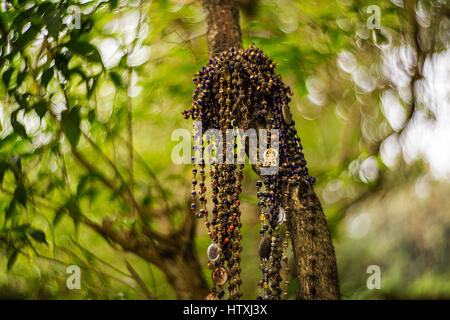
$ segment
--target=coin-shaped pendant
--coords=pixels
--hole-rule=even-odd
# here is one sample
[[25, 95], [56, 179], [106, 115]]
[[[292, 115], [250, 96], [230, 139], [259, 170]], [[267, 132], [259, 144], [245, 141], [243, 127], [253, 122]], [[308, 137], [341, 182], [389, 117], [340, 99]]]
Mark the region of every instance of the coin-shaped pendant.
[[227, 270], [223, 267], [218, 267], [214, 269], [212, 273], [212, 279], [214, 284], [220, 286], [224, 285], [226, 282], [228, 278], [228, 274]]
[[212, 262], [216, 261], [219, 257], [219, 248], [217, 244], [213, 243], [209, 245], [207, 249], [207, 253], [208, 259]]
[[261, 239], [258, 250], [258, 255], [259, 253], [260, 258], [269, 258], [271, 249], [271, 242], [269, 238], [270, 237], [265, 237]]

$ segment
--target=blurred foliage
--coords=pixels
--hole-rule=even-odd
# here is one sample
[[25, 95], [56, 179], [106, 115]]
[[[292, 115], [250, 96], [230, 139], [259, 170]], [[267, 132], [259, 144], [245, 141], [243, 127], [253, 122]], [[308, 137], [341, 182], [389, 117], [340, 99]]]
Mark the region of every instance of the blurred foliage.
[[[161, 299], [175, 298], [174, 293], [160, 270], [132, 254], [119, 249], [82, 223], [84, 218], [99, 222], [107, 216], [115, 219], [116, 227], [139, 229], [143, 224], [165, 232], [181, 223], [187, 197], [190, 193], [190, 166], [172, 164], [171, 151], [176, 142], [171, 140], [171, 132], [178, 128], [191, 129], [180, 113], [191, 103], [192, 75], [208, 60], [203, 13], [199, 2], [178, 0], [143, 1], [1, 1], [0, 18], [0, 273], [0, 298], [81, 299], [139, 299], [145, 297], [127, 268], [127, 260], [142, 278], [152, 295]], [[315, 1], [241, 0], [241, 24], [244, 46], [253, 42], [277, 62], [277, 70], [295, 93], [291, 107], [312, 175], [317, 177], [316, 190], [323, 204], [336, 249], [343, 298], [450, 298], [449, 252], [448, 241], [450, 233], [449, 167], [436, 169], [432, 158], [418, 151], [414, 154], [408, 147], [408, 140], [419, 120], [435, 123], [437, 118], [448, 121], [448, 90], [441, 95], [426, 87], [426, 81], [433, 81], [433, 70], [448, 70], [449, 10], [446, 1], [377, 1], [381, 15], [381, 29], [369, 29], [367, 7], [375, 3], [363, 0]], [[242, 272], [244, 298], [254, 299], [259, 275], [256, 262], [258, 229], [254, 173], [247, 167], [242, 209], [244, 214]], [[82, 269], [82, 290], [67, 290], [65, 267], [77, 263]], [[382, 271], [382, 290], [368, 290], [366, 267], [372, 264], [379, 265]], [[136, 203], [149, 210], [172, 208], [169, 220], [135, 216]], [[196, 248], [200, 260], [205, 267], [209, 239], [199, 224]], [[448, 150], [441, 155], [450, 163]], [[431, 63], [436, 63], [436, 69], [425, 67]], [[206, 267], [203, 274], [210, 281]], [[437, 62], [432, 57], [444, 57]]]

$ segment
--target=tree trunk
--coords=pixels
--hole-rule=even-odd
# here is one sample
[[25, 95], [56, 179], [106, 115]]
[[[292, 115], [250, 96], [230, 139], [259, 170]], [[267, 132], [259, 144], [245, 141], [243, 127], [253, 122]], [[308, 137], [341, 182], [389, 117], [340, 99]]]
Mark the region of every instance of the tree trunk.
[[[284, 205], [290, 208], [288, 215], [288, 228], [290, 232], [295, 261], [298, 284], [297, 299], [340, 299], [335, 253], [325, 217], [319, 200], [312, 187], [307, 184], [301, 184], [294, 186], [285, 186], [288, 200]], [[207, 35], [210, 57], [214, 57], [223, 51], [232, 47], [241, 48], [241, 35], [238, 10], [233, 0], [203, 0], [202, 4], [207, 16]], [[261, 124], [253, 124], [254, 129], [258, 129]]]
[[207, 29], [206, 32], [208, 43], [209, 54], [210, 58], [215, 56], [232, 47], [238, 48], [242, 48], [240, 24], [239, 23], [239, 11], [233, 0], [203, 0], [202, 4], [206, 14]]
[[308, 184], [298, 185], [286, 190], [289, 194], [287, 207], [290, 208], [288, 215], [288, 228], [290, 232], [296, 267], [298, 284], [297, 293], [297, 299], [340, 299], [339, 286], [337, 272], [336, 259], [331, 237], [328, 228], [324, 213], [319, 200], [312, 187]]

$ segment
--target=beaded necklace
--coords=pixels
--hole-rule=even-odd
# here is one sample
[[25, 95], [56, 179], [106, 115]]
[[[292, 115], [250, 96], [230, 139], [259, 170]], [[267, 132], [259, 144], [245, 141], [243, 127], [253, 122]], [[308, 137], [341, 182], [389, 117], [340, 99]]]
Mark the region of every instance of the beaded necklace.
[[[313, 184], [315, 179], [308, 174], [302, 148], [288, 104], [293, 93], [291, 89], [284, 85], [279, 74], [274, 74], [275, 63], [259, 49], [250, 46], [247, 50], [231, 48], [213, 59], [195, 75], [193, 81], [195, 85], [192, 107], [182, 113], [186, 119], [191, 118], [202, 123], [202, 132], [194, 127], [194, 141], [200, 142], [204, 131], [218, 128], [224, 137], [229, 130], [237, 130], [238, 124], [244, 131], [251, 127], [259, 127], [267, 130], [267, 145], [273, 144], [274, 136], [273, 132], [279, 132], [279, 148], [268, 147], [263, 153], [263, 158], [258, 159], [256, 169], [274, 165], [272, 160], [276, 159], [276, 173], [268, 175], [261, 175], [256, 185], [261, 225], [260, 234], [261, 238], [258, 249], [262, 277], [258, 285], [259, 291], [258, 299], [287, 299], [287, 289], [289, 284], [288, 245], [290, 234], [288, 226], [290, 186], [298, 184], [301, 180], [308, 184]], [[224, 159], [225, 150], [233, 150], [231, 161], [221, 162], [209, 159], [211, 184], [212, 216], [208, 215], [205, 179], [205, 160], [203, 154], [205, 149], [201, 143], [194, 144], [192, 192], [192, 201], [191, 208], [198, 218], [205, 218], [205, 222], [211, 242], [207, 250], [213, 285], [212, 290], [206, 299], [224, 299], [228, 290], [227, 299], [239, 299], [242, 295], [240, 288], [242, 281], [240, 277], [241, 229], [240, 197], [244, 163], [237, 164], [237, 159], [245, 159], [245, 148], [238, 149], [238, 142], [245, 147], [245, 140], [239, 140], [234, 134], [233, 138], [215, 142], [215, 159]], [[284, 285], [281, 273], [284, 266]]]

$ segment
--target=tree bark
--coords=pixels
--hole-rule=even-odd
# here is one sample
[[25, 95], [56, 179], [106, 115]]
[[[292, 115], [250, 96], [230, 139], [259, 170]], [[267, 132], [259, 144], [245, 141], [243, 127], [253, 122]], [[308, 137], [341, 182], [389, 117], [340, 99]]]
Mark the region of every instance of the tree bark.
[[290, 209], [288, 213], [288, 228], [290, 232], [295, 261], [298, 284], [297, 293], [297, 299], [340, 299], [339, 285], [337, 273], [336, 259], [333, 244], [324, 213], [319, 200], [312, 187], [308, 184], [304, 183], [287, 189], [288, 197], [287, 205]]
[[206, 33], [208, 42], [209, 56], [211, 58], [232, 47], [238, 48], [242, 48], [240, 24], [239, 23], [239, 11], [233, 0], [204, 0], [201, 2], [206, 13], [206, 18], [207, 28]]
[[[319, 200], [312, 187], [304, 182], [294, 186], [286, 186], [284, 191], [287, 195], [287, 201], [284, 205], [290, 208], [288, 212], [288, 223], [294, 255], [298, 284], [296, 299], [340, 299], [339, 286], [337, 272], [336, 259], [331, 237], [323, 210]], [[210, 59], [231, 47], [242, 48], [238, 9], [233, 0], [203, 0], [202, 4], [206, 13], [207, 27], [207, 35]], [[257, 130], [262, 124], [254, 123], [253, 128]]]

